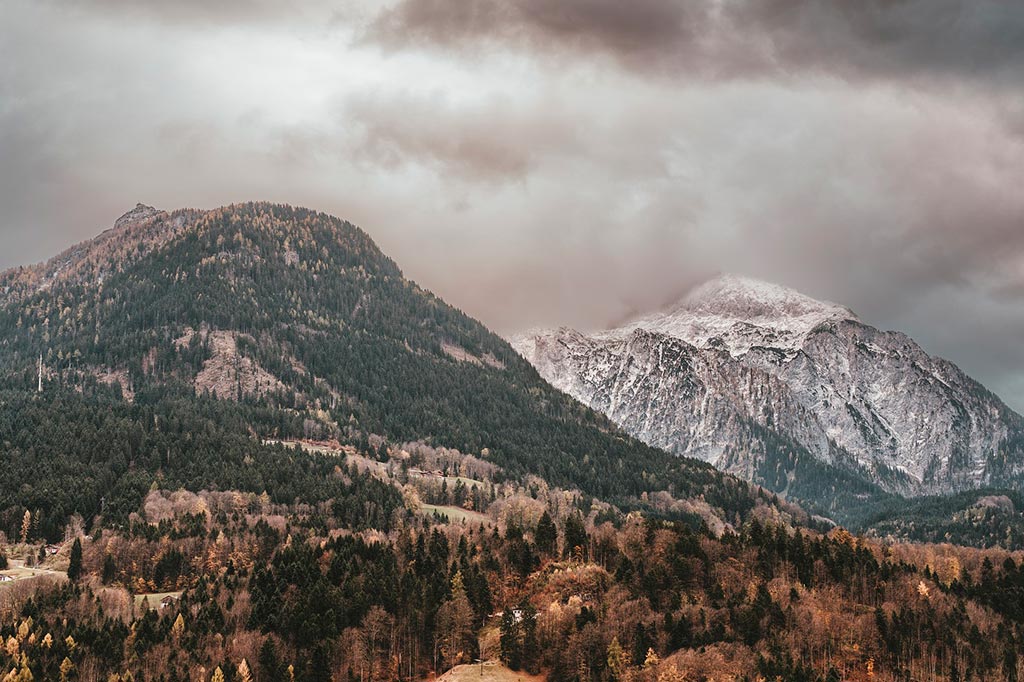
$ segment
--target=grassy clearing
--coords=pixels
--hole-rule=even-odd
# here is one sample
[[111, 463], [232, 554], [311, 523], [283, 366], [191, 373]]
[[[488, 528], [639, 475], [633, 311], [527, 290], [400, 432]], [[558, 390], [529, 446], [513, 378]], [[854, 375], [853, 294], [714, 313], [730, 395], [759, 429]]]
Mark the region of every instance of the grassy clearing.
[[[63, 579], [67, 578], [66, 572], [43, 567], [25, 567], [23, 560], [11, 559], [9, 562], [9, 568], [4, 570], [0, 571], [0, 575], [6, 575], [12, 577], [16, 581], [24, 580], [34, 578], [40, 576], [51, 576]], [[0, 582], [0, 587], [11, 584], [11, 582]]]
[[419, 513], [430, 516], [436, 513], [447, 518], [450, 522], [459, 523], [465, 521], [468, 523], [490, 523], [491, 519], [484, 514], [454, 506], [447, 506], [427, 504], [421, 504]]
[[535, 676], [511, 670], [497, 661], [487, 661], [482, 664], [470, 664], [457, 666], [437, 678], [437, 682], [545, 682], [545, 676]]
[[447, 483], [449, 490], [453, 489], [456, 484], [461, 481], [464, 486], [469, 489], [475, 485], [480, 489], [485, 489], [488, 484], [483, 481], [461, 476], [439, 476], [429, 473], [410, 469], [409, 473], [410, 477], [422, 480], [430, 480]]
[[147, 601], [149, 610], [155, 610], [159, 608], [162, 599], [168, 596], [172, 596], [176, 599], [180, 598], [182, 591], [177, 591], [173, 592], [167, 592], [140, 594], [134, 595], [134, 604], [136, 609], [142, 609], [143, 601]]
[[450, 490], [453, 489], [457, 482], [461, 481], [466, 488], [469, 489], [475, 485], [480, 489], [485, 489], [487, 484], [485, 482], [461, 476], [445, 476], [447, 477], [442, 477], [447, 483]]

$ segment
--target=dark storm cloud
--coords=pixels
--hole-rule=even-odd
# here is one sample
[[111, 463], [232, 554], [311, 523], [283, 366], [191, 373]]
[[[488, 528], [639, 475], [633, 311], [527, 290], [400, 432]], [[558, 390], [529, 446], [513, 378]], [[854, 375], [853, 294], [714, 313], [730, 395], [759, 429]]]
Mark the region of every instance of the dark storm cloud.
[[427, 45], [461, 48], [503, 43], [515, 49], [553, 53], [606, 53], [633, 70], [705, 76], [768, 75], [809, 70], [849, 77], [918, 75], [965, 75], [981, 78], [1017, 78], [1024, 63], [1024, 4], [1002, 0], [864, 0], [855, 2], [816, 0], [636, 0], [630, 3], [611, 0], [465, 0], [402, 0], [379, 14], [370, 36], [393, 49]]
[[472, 0], [456, 3], [439, 0], [405, 0], [381, 14], [373, 27], [376, 36], [390, 45], [397, 46], [407, 43], [436, 43], [442, 45], [460, 45], [489, 40], [518, 42], [531, 48], [573, 49], [604, 49], [624, 57], [650, 56], [669, 53], [695, 41], [695, 30], [706, 24], [709, 6], [698, 3], [675, 3], [658, 0], [637, 0], [627, 3], [610, 0], [567, 0], [563, 2], [547, 2], [543, 0]]

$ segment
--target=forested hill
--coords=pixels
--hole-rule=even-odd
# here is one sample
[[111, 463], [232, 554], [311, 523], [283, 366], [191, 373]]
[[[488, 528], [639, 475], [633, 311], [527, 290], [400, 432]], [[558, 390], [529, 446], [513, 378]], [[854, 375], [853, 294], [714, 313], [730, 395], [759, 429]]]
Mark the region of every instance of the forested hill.
[[[131, 470], [139, 498], [154, 480], [183, 485], [270, 489], [266, 480], [236, 480], [200, 460], [224, 456], [236, 461], [265, 450], [260, 439], [305, 437], [366, 444], [376, 434], [394, 442], [419, 441], [455, 448], [498, 465], [505, 476], [522, 479], [530, 475], [628, 507], [649, 506], [645, 493], [668, 490], [675, 499], [700, 497], [732, 519], [752, 509], [756, 495], [745, 485], [698, 461], [673, 457], [624, 435], [603, 417], [548, 385], [508, 344], [485, 327], [408, 280], [361, 229], [327, 214], [285, 206], [252, 202], [213, 210], [162, 212], [141, 205], [96, 240], [78, 246], [45, 265], [9, 271], [0, 278], [0, 372], [11, 389], [3, 396], [9, 419], [0, 425], [4, 476], [0, 506], [7, 522], [33, 503], [45, 510], [57, 494], [67, 512], [95, 513], [101, 500], [76, 501], [58, 484], [61, 475], [85, 476], [85, 481], [116, 480]], [[124, 423], [112, 433], [132, 434], [130, 444], [80, 437], [113, 414]], [[203, 450], [187, 445], [194, 429], [206, 430]], [[168, 444], [165, 423], [171, 418], [183, 436]], [[76, 418], [47, 419], [47, 410], [72, 410]], [[43, 366], [42, 395], [37, 393], [39, 355]], [[120, 501], [129, 508], [135, 491]], [[216, 404], [217, 423], [207, 418]], [[37, 430], [59, 431], [35, 438]]]

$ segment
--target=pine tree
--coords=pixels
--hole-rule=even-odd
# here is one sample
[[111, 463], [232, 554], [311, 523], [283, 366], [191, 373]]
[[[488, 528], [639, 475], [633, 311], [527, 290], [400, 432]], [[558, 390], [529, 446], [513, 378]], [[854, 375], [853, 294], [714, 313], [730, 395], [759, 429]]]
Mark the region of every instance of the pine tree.
[[519, 630], [515, 614], [511, 608], [506, 608], [502, 615], [500, 627], [500, 656], [503, 663], [513, 670], [520, 669], [521, 653], [521, 645], [519, 635]]
[[80, 539], [76, 538], [72, 547], [69, 566], [67, 572], [68, 578], [72, 581], [78, 581], [82, 574], [82, 547]]
[[210, 679], [210, 682], [225, 682], [225, 678], [222, 669], [218, 666], [214, 671]]
[[260, 682], [279, 682], [281, 679], [281, 663], [273, 639], [268, 637], [260, 648], [258, 660], [260, 676]]
[[473, 646], [473, 611], [465, 591], [461, 571], [457, 571], [451, 582], [452, 597], [442, 605], [438, 611], [437, 620], [438, 637], [442, 642], [442, 652], [449, 666], [457, 665], [465, 657], [471, 657], [474, 652], [467, 650]]
[[521, 614], [520, 627], [522, 641], [521, 648], [521, 658], [524, 669], [531, 674], [538, 674], [540, 667], [540, 650], [536, 630], [536, 610], [525, 598], [521, 603], [519, 609]]
[[105, 556], [102, 573], [102, 580], [104, 584], [110, 584], [115, 578], [117, 571], [116, 564], [111, 554], [106, 554]]
[[331, 682], [332, 678], [330, 654], [328, 646], [325, 642], [321, 642], [314, 650], [309, 666], [309, 672], [308, 679], [312, 682]]
[[549, 513], [546, 509], [541, 516], [535, 532], [535, 541], [538, 552], [545, 556], [553, 556], [557, 548], [557, 529]]
[[588, 545], [588, 536], [582, 519], [578, 512], [568, 517], [565, 522], [564, 535], [565, 544], [563, 552], [566, 557], [577, 557], [586, 561]]

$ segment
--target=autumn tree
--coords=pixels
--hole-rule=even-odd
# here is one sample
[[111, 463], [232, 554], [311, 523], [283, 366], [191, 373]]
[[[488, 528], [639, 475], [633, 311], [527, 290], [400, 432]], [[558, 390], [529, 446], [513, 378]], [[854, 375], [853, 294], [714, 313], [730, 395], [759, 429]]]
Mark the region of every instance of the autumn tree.
[[73, 663], [69, 658], [65, 657], [62, 662], [59, 668], [60, 674], [60, 682], [68, 682], [73, 674], [75, 667]]
[[172, 637], [178, 642], [185, 633], [185, 626], [183, 616], [180, 612], [172, 625], [171, 631]]
[[234, 682], [253, 682], [253, 678], [247, 661], [244, 657], [239, 664], [234, 678]]
[[388, 652], [390, 642], [388, 637], [393, 625], [393, 620], [386, 610], [379, 606], [374, 606], [367, 613], [362, 622], [362, 629], [364, 634], [370, 666], [371, 679], [379, 679], [377, 672], [380, 668], [381, 658], [385, 657]]
[[437, 619], [437, 629], [440, 648], [446, 667], [452, 667], [473, 657], [473, 628], [474, 614], [464, 588], [461, 570], [452, 579], [452, 596], [439, 609]]
[[629, 666], [629, 657], [622, 647], [617, 637], [614, 637], [608, 647], [607, 658], [607, 664], [613, 680], [622, 680]]

